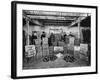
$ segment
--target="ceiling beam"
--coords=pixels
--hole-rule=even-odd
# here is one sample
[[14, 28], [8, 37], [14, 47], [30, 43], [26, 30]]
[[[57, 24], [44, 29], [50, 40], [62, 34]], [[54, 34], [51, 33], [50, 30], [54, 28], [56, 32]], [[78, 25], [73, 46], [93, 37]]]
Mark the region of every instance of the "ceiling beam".
[[23, 19], [24, 18], [35, 24], [40, 25], [38, 26], [42, 26], [42, 24], [37, 20], [32, 19], [29, 17], [25, 15], [23, 15]]
[[34, 10], [24, 10], [23, 13], [25, 13], [27, 15], [38, 15], [51, 16], [87, 16], [87, 13], [83, 13], [75, 12], [64, 12], [52, 11], [46, 11]]
[[80, 22], [86, 18], [88, 16], [83, 16], [81, 17], [80, 17], [76, 20], [72, 22], [69, 26], [71, 27], [72, 26], [79, 22]]
[[41, 16], [33, 15], [35, 16], [31, 15], [26, 15], [29, 17], [33, 19], [44, 19], [57, 20], [76, 20], [78, 18], [76, 17], [67, 17], [55, 16]]

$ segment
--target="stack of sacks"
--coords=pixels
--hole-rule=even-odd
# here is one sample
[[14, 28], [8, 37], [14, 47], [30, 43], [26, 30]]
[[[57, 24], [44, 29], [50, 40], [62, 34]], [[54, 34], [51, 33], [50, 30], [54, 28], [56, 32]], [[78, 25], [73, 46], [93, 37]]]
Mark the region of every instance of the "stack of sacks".
[[38, 58], [42, 57], [42, 47], [40, 45], [36, 45], [36, 54], [37, 52], [36, 57]]
[[51, 56], [54, 52], [54, 48], [55, 47], [51, 46], [49, 48], [49, 53]]
[[71, 44], [66, 45], [68, 46], [67, 49], [67, 53], [71, 55], [74, 55], [74, 46], [75, 45]]
[[25, 48], [26, 55], [25, 53], [26, 57], [32, 57], [36, 55], [36, 52], [35, 45], [26, 45]]
[[80, 59], [80, 46], [74, 46], [74, 58], [76, 59]]
[[43, 44], [42, 46], [42, 50], [43, 56], [45, 56], [49, 55], [49, 49], [48, 44]]
[[57, 41], [61, 40], [61, 35], [59, 34], [55, 34], [55, 41]]
[[67, 35], [65, 38], [65, 43], [68, 44], [69, 42], [69, 37]]
[[55, 36], [56, 35], [52, 34], [50, 36], [50, 41], [51, 43], [55, 41]]
[[68, 47], [65, 43], [63, 47], [64, 49], [64, 54], [68, 54], [67, 53], [68, 48], [66, 47]]
[[42, 41], [43, 45], [49, 44], [48, 43], [48, 38], [43, 38]]
[[88, 58], [87, 54], [88, 50], [88, 44], [80, 44], [80, 58], [83, 59], [87, 59]]

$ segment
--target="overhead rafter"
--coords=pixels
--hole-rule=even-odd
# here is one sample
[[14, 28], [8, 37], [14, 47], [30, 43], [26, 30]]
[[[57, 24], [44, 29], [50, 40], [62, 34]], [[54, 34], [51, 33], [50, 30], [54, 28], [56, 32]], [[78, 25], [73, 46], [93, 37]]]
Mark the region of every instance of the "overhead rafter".
[[23, 18], [27, 19], [26, 18], [31, 22], [40, 26], [42, 26], [42, 24], [37, 20], [32, 19], [26, 15], [24, 13]]
[[26, 15], [29, 17], [33, 19], [43, 19], [56, 20], [76, 20], [78, 18], [74, 17], [68, 17], [70, 16], [66, 17], [56, 16], [40, 16], [34, 15], [36, 16], [30, 15]]
[[79, 22], [80, 22], [86, 18], [88, 16], [83, 16], [81, 17], [80, 17], [76, 20], [72, 22], [69, 26], [71, 27], [72, 26]]
[[47, 16], [86, 16], [88, 14], [84, 13], [72, 12], [64, 12], [52, 11], [47, 11], [35, 10], [24, 10], [23, 12], [28, 15], [39, 15], [44, 16], [42, 15]]

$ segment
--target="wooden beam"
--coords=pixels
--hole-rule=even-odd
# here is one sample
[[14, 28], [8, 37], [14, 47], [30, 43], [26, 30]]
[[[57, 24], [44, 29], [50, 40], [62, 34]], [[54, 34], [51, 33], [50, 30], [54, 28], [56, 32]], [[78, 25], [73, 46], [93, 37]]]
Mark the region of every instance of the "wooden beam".
[[26, 18], [31, 22], [40, 26], [42, 26], [42, 24], [37, 20], [32, 19], [29, 17], [25, 15], [23, 15], [23, 18]]
[[79, 22], [80, 22], [86, 18], [88, 16], [82, 16], [84, 17], [80, 17], [76, 20], [71, 23], [71, 25], [69, 25], [70, 27], [74, 25]]
[[26, 22], [27, 30], [27, 35], [28, 33], [27, 38], [27, 43], [25, 44], [29, 45], [29, 22], [28, 18], [25, 18]]
[[30, 18], [35, 19], [43, 19], [56, 20], [76, 20], [78, 18], [76, 17], [71, 17], [67, 16], [69, 17], [56, 16], [43, 16], [31, 15], [26, 15]]
[[22, 12], [28, 15], [43, 15], [47, 16], [45, 15], [50, 16], [87, 16], [87, 13], [82, 13], [70, 12], [64, 12], [52, 11], [47, 11], [35, 10], [25, 10]]

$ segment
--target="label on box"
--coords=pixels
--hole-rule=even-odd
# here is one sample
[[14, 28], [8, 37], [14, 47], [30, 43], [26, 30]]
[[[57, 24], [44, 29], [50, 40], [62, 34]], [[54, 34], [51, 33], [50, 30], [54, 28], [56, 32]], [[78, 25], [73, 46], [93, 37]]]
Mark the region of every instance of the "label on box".
[[26, 45], [25, 48], [26, 54], [27, 52], [27, 57], [31, 57], [36, 55], [35, 45]]
[[54, 51], [63, 51], [64, 50], [62, 46], [54, 46]]

